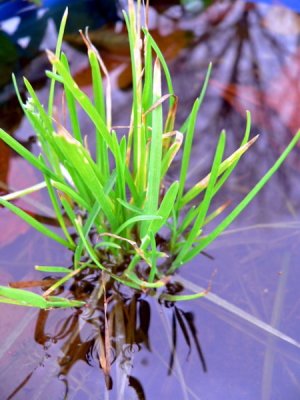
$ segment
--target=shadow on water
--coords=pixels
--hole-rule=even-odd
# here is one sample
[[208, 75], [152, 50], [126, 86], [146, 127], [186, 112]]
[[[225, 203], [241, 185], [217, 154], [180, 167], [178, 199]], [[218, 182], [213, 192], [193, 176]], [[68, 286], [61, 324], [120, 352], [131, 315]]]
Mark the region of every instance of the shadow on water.
[[[157, 399], [254, 400], [296, 400], [300, 397], [299, 274], [299, 148], [289, 158], [286, 164], [228, 233], [224, 235], [208, 249], [214, 260], [202, 256], [182, 269], [177, 285], [169, 286], [169, 290], [181, 290], [183, 282], [187, 289], [198, 291], [208, 286], [213, 274], [212, 291], [205, 299], [182, 304], [160, 304], [157, 298], [109, 284], [104, 292], [99, 274], [94, 271], [75, 280], [65, 291], [78, 299], [88, 299], [88, 306], [80, 310], [57, 310], [37, 311], [1, 305], [0, 345], [0, 399], [33, 400], [42, 398], [79, 400], [88, 399]], [[233, 148], [240, 142], [244, 128], [245, 108], [252, 112], [254, 133], [259, 132], [261, 137], [257, 145], [245, 158], [240, 170], [227, 187], [226, 196], [234, 202], [241, 198], [274, 160], [300, 125], [298, 107], [300, 96], [299, 76], [300, 68], [299, 46], [300, 16], [286, 8], [265, 6], [243, 1], [216, 1], [200, 14], [182, 14], [178, 7], [165, 6], [160, 14], [153, 11], [153, 32], [167, 56], [174, 77], [175, 89], [180, 98], [181, 121], [185, 119], [187, 111], [197, 95], [209, 61], [213, 61], [214, 69], [208, 94], [202, 110], [191, 166], [190, 182], [195, 182], [204, 176], [210, 161], [210, 154], [220, 129], [227, 127], [229, 145]], [[23, 280], [47, 290], [47, 286], [55, 277], [48, 277], [41, 283], [41, 273], [32, 271], [32, 265], [47, 261], [48, 265], [69, 265], [70, 255], [10, 217], [8, 211], [1, 209], [0, 272], [1, 283]], [[129, 115], [130, 83], [128, 51], [124, 33], [116, 34], [112, 28], [107, 26], [91, 30], [93, 40], [103, 52], [114, 79], [114, 103], [118, 108], [114, 117], [114, 125], [127, 125], [124, 115]], [[38, 182], [38, 176], [11, 152], [1, 148], [1, 190], [5, 191]], [[1, 95], [4, 100], [0, 108], [1, 125], [37, 153], [37, 146], [30, 138], [30, 129], [23, 120], [10, 91], [5, 90]], [[77, 36], [70, 34], [65, 48], [72, 53], [72, 66], [77, 81], [89, 91], [90, 78], [85, 57], [80, 53]], [[40, 54], [38, 59], [25, 66], [24, 74], [36, 77], [35, 86], [41, 88], [41, 98], [45, 97], [43, 71], [47, 62]], [[48, 202], [42, 195], [23, 208], [51, 219], [46, 209]], [[80, 117], [85, 130], [90, 130], [84, 116]], [[61, 94], [57, 93], [56, 104], [59, 110], [61, 103]], [[187, 75], [192, 83], [187, 90]], [[111, 50], [118, 48], [119, 54]]]

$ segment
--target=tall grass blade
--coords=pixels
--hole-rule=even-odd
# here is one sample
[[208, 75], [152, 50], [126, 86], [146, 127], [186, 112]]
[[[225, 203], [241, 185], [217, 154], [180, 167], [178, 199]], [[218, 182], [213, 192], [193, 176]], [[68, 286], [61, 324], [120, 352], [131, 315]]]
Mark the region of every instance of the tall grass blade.
[[284, 161], [300, 139], [300, 132], [299, 130], [290, 143], [275, 163], [263, 177], [246, 196], [234, 209], [213, 231], [201, 240], [200, 244], [195, 247], [184, 261], [187, 262], [193, 258], [198, 254], [214, 240], [231, 224], [244, 209], [253, 199], [278, 169]]
[[212, 167], [211, 173], [208, 185], [203, 199], [198, 209], [198, 214], [191, 230], [187, 236], [185, 243], [180, 251], [173, 264], [169, 271], [170, 272], [174, 272], [182, 263], [182, 261], [186, 253], [192, 246], [198, 237], [201, 230], [207, 214], [210, 205], [213, 197], [213, 191], [218, 175], [219, 168], [221, 164], [226, 142], [226, 136], [224, 130], [220, 136], [215, 155], [213, 162]]
[[[58, 35], [56, 49], [55, 54], [58, 59], [60, 56], [61, 49], [63, 38], [64, 33], [68, 15], [68, 9], [67, 7], [63, 15], [60, 26]], [[48, 108], [48, 114], [51, 118], [52, 117], [53, 109], [54, 96], [55, 86], [55, 81], [56, 80], [52, 79], [50, 85], [49, 93]], [[57, 72], [56, 71], [55, 67], [53, 67], [53, 73]]]
[[[162, 150], [162, 136], [163, 126], [162, 105], [158, 104], [152, 112], [152, 131], [150, 145], [150, 150], [148, 172], [148, 182], [146, 198], [144, 209], [146, 214], [153, 215], [157, 210], [159, 201], [160, 183], [161, 170]], [[161, 98], [161, 70], [159, 61], [156, 59], [154, 67], [153, 80], [153, 99], [154, 103]], [[141, 233], [142, 237], [145, 236], [150, 223], [144, 223], [142, 226]]]
[[[84, 143], [83, 142], [80, 125], [77, 111], [76, 107], [76, 103], [71, 91], [66, 87], [64, 87], [65, 94], [67, 102], [68, 112], [71, 124], [73, 134], [76, 140], [77, 140], [82, 143]], [[70, 69], [67, 57], [63, 52], [61, 55], [61, 60], [66, 69], [69, 73], [70, 75]], [[54, 78], [51, 80], [55, 82], [55, 79]]]

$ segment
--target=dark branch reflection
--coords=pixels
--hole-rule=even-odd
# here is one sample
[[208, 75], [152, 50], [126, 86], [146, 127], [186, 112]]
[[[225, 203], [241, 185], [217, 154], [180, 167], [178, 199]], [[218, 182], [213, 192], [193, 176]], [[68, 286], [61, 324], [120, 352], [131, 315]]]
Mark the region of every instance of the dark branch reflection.
[[[63, 383], [65, 392], [64, 398], [68, 398], [71, 384], [69, 380], [72, 371], [78, 362], [85, 362], [88, 366], [101, 369], [105, 385], [104, 390], [117, 392], [121, 388], [115, 387], [113, 366], [123, 369], [127, 381], [126, 386], [134, 391], [138, 399], [146, 399], [147, 395], [143, 388], [143, 382], [126, 369], [126, 365], [133, 363], [133, 355], [137, 352], [152, 352], [150, 331], [152, 310], [147, 294], [142, 294], [128, 288], [122, 287], [119, 283], [108, 281], [104, 289], [101, 282], [103, 278], [100, 272], [89, 271], [89, 275], [85, 272], [72, 283], [69, 289], [76, 298], [87, 300], [87, 307], [82, 310], [72, 311], [69, 315], [57, 318], [61, 312], [52, 310], [40, 310], [35, 326], [34, 339], [49, 355], [54, 346], [56, 356], [51, 355], [51, 363], [57, 365], [56, 375], [60, 383]], [[193, 313], [182, 310], [177, 304], [161, 301], [160, 306], [169, 308], [171, 312], [172, 326], [170, 334], [172, 341], [169, 363], [166, 374], [172, 374], [174, 367], [174, 359], [178, 351], [180, 355], [186, 350], [178, 347], [177, 336], [181, 334], [187, 347], [187, 360], [193, 349], [193, 343], [204, 372], [208, 370], [200, 344]], [[43, 368], [43, 363], [39, 363], [11, 393], [9, 398], [13, 398], [15, 395], [25, 393], [32, 376]], [[180, 284], [168, 284], [167, 290], [169, 294], [178, 294], [184, 289]], [[41, 373], [47, 375], [47, 368]]]

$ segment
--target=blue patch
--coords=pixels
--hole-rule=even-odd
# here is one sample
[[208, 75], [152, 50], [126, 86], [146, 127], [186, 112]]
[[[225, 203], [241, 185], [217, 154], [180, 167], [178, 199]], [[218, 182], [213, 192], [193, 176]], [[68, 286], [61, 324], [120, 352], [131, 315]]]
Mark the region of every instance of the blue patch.
[[247, 2], [252, 3], [262, 3], [272, 5], [279, 5], [284, 6], [292, 10], [300, 12], [300, 0], [247, 0]]

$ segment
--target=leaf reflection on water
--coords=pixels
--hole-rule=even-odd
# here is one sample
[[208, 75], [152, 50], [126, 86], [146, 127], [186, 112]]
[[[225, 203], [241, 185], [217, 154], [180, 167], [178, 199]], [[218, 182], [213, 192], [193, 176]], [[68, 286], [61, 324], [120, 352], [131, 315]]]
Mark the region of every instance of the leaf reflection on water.
[[[48, 310], [41, 310], [36, 321], [34, 335], [34, 341], [44, 349], [45, 357], [49, 359], [47, 367], [44, 371], [41, 385], [37, 391], [38, 396], [44, 395], [45, 388], [52, 382], [54, 376], [59, 377], [59, 382], [64, 384], [64, 398], [69, 398], [74, 386], [74, 378], [71, 371], [80, 360], [92, 367], [98, 367], [103, 372], [104, 384], [103, 390], [107, 393], [112, 390], [118, 394], [118, 398], [125, 398], [130, 387], [139, 400], [146, 399], [143, 384], [138, 378], [132, 375], [133, 360], [136, 353], [145, 350], [152, 353], [149, 333], [151, 318], [151, 306], [146, 296], [124, 288], [115, 283], [107, 282], [105, 286], [99, 283], [99, 273], [95, 273], [76, 278], [70, 289], [79, 298], [89, 298], [88, 306], [84, 309], [78, 310], [60, 317], [62, 311]], [[176, 367], [175, 358], [178, 351], [177, 340], [178, 333], [182, 335], [188, 351], [187, 359], [191, 353], [193, 340], [203, 371], [207, 370], [206, 364], [197, 333], [193, 314], [182, 310], [172, 303], [164, 302], [158, 307], [171, 310], [170, 317], [172, 321], [171, 332], [167, 335], [173, 338], [166, 374], [171, 374]], [[30, 372], [14, 389], [9, 398], [25, 392], [33, 376], [45, 364], [39, 359], [33, 358], [33, 366]], [[171, 289], [173, 294], [181, 291], [182, 287], [175, 284]]]

